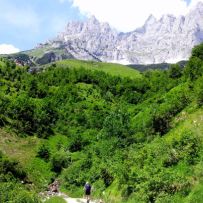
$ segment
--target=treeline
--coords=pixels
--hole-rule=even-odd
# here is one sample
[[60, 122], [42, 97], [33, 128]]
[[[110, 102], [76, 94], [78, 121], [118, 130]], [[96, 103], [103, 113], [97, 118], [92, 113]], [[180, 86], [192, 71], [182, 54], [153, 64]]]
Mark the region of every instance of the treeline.
[[[28, 67], [18, 67], [12, 62], [1, 58], [0, 63], [0, 127], [9, 127], [20, 136], [36, 136], [46, 139], [44, 144], [40, 146], [36, 156], [50, 163], [50, 170], [54, 171], [61, 181], [63, 189], [79, 195], [85, 181], [89, 180], [95, 185], [97, 196], [104, 190], [113, 190], [112, 195], [120, 194], [118, 198], [134, 202], [165, 202], [179, 199], [181, 201], [189, 195], [192, 190], [192, 185], [189, 180], [191, 173], [190, 169], [196, 166], [201, 158], [201, 140], [192, 132], [183, 131], [178, 138], [175, 137], [169, 141], [165, 140], [164, 136], [173, 129], [172, 121], [182, 110], [191, 106], [202, 107], [203, 99], [203, 44], [193, 48], [192, 56], [184, 69], [177, 64], [171, 66], [168, 71], [152, 70], [143, 72], [142, 77], [137, 79], [132, 79], [109, 75], [101, 71], [94, 71], [83, 69], [81, 61], [81, 69], [71, 69], [67, 67], [58, 67], [55, 63], [40, 72], [28, 73]], [[50, 136], [65, 135], [68, 141], [63, 143], [55, 143], [55, 154], [48, 141]]]

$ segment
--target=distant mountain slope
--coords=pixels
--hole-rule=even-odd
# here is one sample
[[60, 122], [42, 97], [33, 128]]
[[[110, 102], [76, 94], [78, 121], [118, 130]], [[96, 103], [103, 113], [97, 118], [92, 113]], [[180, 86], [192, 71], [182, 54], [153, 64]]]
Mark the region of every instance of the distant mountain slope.
[[84, 68], [89, 70], [93, 70], [102, 71], [111, 75], [116, 76], [128, 77], [132, 79], [139, 78], [143, 77], [142, 76], [138, 71], [130, 67], [125, 66], [120, 64], [107, 63], [101, 62], [88, 61], [74, 60], [65, 60], [56, 62], [56, 63], [57, 68], [59, 66], [72, 68], [76, 68], [76, 69], [80, 68]]
[[94, 17], [89, 18], [86, 22], [69, 22], [64, 31], [59, 34], [55, 39], [50, 40], [43, 44], [39, 44], [36, 48], [26, 53], [31, 56], [34, 61], [42, 62], [58, 60], [66, 58], [72, 58], [86, 60], [90, 60], [121, 63], [124, 64], [150, 64], [167, 62], [168, 63], [174, 63], [183, 60], [187, 60], [190, 55], [192, 47], [202, 42], [203, 40], [203, 3], [199, 2], [187, 15], [176, 18], [175, 16], [169, 15], [164, 15], [160, 20], [151, 15], [142, 27], [128, 33], [121, 33], [110, 27], [109, 23], [101, 23]]
[[[169, 69], [171, 65], [170, 63], [162, 63], [158, 64], [149, 64], [145, 65], [139, 64], [133, 64], [127, 65], [132, 68], [133, 68], [142, 72], [150, 69], [155, 70], [153, 69], [165, 70]], [[187, 63], [187, 61], [181, 61], [176, 64], [179, 64], [182, 69]]]

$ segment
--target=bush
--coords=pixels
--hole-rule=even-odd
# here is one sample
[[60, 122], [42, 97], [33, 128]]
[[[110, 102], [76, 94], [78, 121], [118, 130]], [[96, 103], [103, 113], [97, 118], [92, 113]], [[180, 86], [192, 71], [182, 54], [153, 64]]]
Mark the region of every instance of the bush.
[[42, 144], [39, 148], [37, 152], [37, 157], [39, 157], [45, 160], [46, 161], [48, 161], [50, 157], [50, 150], [48, 146], [44, 144]]
[[68, 167], [71, 161], [71, 159], [70, 154], [66, 152], [61, 150], [62, 151], [57, 152], [52, 156], [51, 161], [51, 167], [54, 172], [59, 173], [60, 173], [62, 169]]
[[199, 106], [203, 105], [203, 77], [200, 77], [200, 79], [199, 77], [195, 83], [195, 85], [194, 89], [198, 105], [201, 105]]
[[202, 60], [203, 60], [203, 43], [202, 43], [199, 45], [195, 46], [192, 50], [192, 57], [196, 57]]
[[77, 134], [74, 136], [72, 136], [70, 141], [69, 144], [68, 148], [70, 152], [75, 152], [80, 151], [88, 144], [88, 140], [84, 139], [81, 135]]
[[180, 78], [182, 76], [182, 72], [183, 72], [179, 64], [172, 64], [169, 69], [169, 77], [172, 78]]
[[12, 202], [15, 203], [39, 203], [41, 202], [36, 195], [24, 190], [23, 191], [19, 191], [19, 192], [15, 198], [16, 199]]
[[170, 127], [170, 122], [172, 118], [189, 104], [189, 100], [188, 89], [187, 85], [181, 85], [174, 88], [167, 93], [163, 99], [164, 99], [164, 102], [163, 103], [159, 105], [154, 114], [153, 121], [153, 126], [154, 130], [162, 135], [163, 135], [169, 131]]
[[38, 101], [35, 102], [35, 109], [33, 117], [33, 130], [36, 134], [37, 132], [38, 137], [46, 138], [52, 134], [53, 134], [53, 132], [52, 128], [56, 121], [58, 117], [56, 111], [51, 102], [46, 99]]
[[198, 77], [202, 76], [203, 72], [203, 62], [200, 58], [194, 57], [190, 58], [190, 59], [184, 70], [184, 74], [186, 78], [191, 80], [192, 81], [196, 80]]
[[12, 97], [12, 101], [8, 107], [8, 115], [13, 119], [12, 126], [13, 127], [19, 132], [21, 133], [25, 133], [31, 135], [35, 132], [34, 123], [34, 113], [35, 105], [33, 101], [26, 95], [28, 94], [22, 94], [13, 99]]
[[0, 174], [1, 174], [5, 175], [1, 177], [2, 180], [11, 179], [16, 178], [14, 179], [19, 179], [21, 180], [26, 178], [26, 174], [19, 165], [19, 163], [17, 161], [8, 159], [9, 158], [2, 156], [4, 155], [1, 155], [0, 160]]

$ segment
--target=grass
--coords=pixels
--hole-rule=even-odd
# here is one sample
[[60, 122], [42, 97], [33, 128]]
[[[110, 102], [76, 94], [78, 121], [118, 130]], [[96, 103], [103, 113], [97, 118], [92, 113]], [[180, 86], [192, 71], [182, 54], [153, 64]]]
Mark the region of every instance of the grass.
[[189, 196], [186, 201], [186, 203], [194, 203], [203, 202], [203, 182], [202, 182], [198, 185], [197, 185], [193, 191]]
[[34, 158], [36, 149], [40, 141], [38, 138], [34, 137], [30, 137], [22, 138], [18, 136], [13, 133], [7, 132], [3, 129], [0, 128], [0, 151], [1, 151], [8, 156], [12, 158], [16, 159], [21, 163], [23, 164], [29, 162], [30, 159]]
[[43, 55], [47, 52], [55, 52], [53, 53], [61, 55], [63, 54], [67, 54], [65, 49], [55, 48], [54, 48], [50, 46], [45, 46], [47, 47], [37, 48], [39, 49], [34, 49], [23, 52], [24, 53], [32, 57], [39, 58], [43, 57]]
[[60, 147], [60, 146], [64, 146], [68, 144], [68, 139], [66, 136], [58, 135], [52, 136], [47, 140], [45, 141], [36, 137], [30, 136], [32, 137], [20, 137], [11, 132], [8, 132], [4, 129], [0, 129], [0, 151], [1, 151], [7, 156], [12, 159], [13, 159], [17, 160], [26, 172], [30, 181], [39, 188], [44, 189], [46, 189], [51, 180], [51, 179], [55, 177], [55, 173], [51, 171], [51, 168], [50, 163], [43, 160], [37, 157], [36, 158], [38, 148], [42, 143], [47, 142], [50, 147], [50, 152], [53, 154], [57, 152]]
[[40, 188], [46, 188], [51, 179], [54, 175], [54, 174], [55, 173], [51, 172], [50, 165], [46, 162], [36, 156], [37, 152], [37, 150], [42, 141], [39, 138], [35, 137], [25, 137], [23, 138], [18, 136], [13, 133], [9, 132], [7, 132], [3, 129], [0, 128], [0, 149], [4, 154], [10, 158], [17, 160], [19, 163], [27, 173], [30, 181]]
[[167, 139], [172, 139], [175, 134], [178, 138], [182, 132], [186, 130], [190, 130], [196, 135], [202, 139], [203, 133], [203, 109], [198, 109], [197, 111], [191, 112], [183, 111], [176, 117], [175, 118], [172, 124], [173, 125], [174, 125], [172, 130], [169, 133], [167, 137]]
[[1, 61], [0, 62], [0, 66], [2, 67], [6, 67], [5, 63]]
[[[197, 110], [192, 111], [191, 113], [189, 109], [188, 110], [186, 109], [182, 112], [174, 119], [173, 124], [175, 125], [173, 129], [165, 136], [164, 141], [166, 143], [171, 143], [174, 139], [178, 141], [185, 132], [192, 132], [195, 136], [195, 137], [199, 138], [199, 142], [203, 143], [203, 109], [201, 108]], [[190, 168], [187, 166], [189, 165], [185, 166], [183, 164], [173, 168], [176, 173], [182, 174], [183, 177], [187, 174], [189, 179], [192, 186], [192, 190], [187, 198], [181, 201], [187, 203], [194, 203], [203, 202], [203, 174], [202, 170], [203, 166], [203, 153], [202, 148], [201, 148], [199, 160], [199, 163]], [[180, 202], [180, 201], [175, 201], [174, 199], [174, 202]]]
[[[136, 70], [130, 67], [124, 65], [113, 63], [98, 62], [81, 60], [75, 60], [72, 59], [68, 60], [64, 60], [56, 62], [57, 64], [62, 66], [66, 66], [70, 68], [80, 68], [82, 67], [86, 69], [96, 70], [100, 70], [112, 75], [126, 77], [128, 77], [132, 79], [140, 78], [142, 77], [140, 73]], [[50, 48], [51, 47], [45, 47], [43, 48], [42, 48], [35, 50], [26, 51], [25, 53], [31, 56], [38, 57], [36, 58], [42, 57], [45, 52], [50, 50]], [[55, 53], [62, 54], [64, 50], [60, 50], [56, 48], [54, 51]], [[52, 52], [53, 50], [53, 48], [51, 48]]]
[[139, 71], [133, 69], [129, 67], [119, 64], [111, 63], [97, 62], [91, 61], [73, 60], [62, 60], [64, 61], [60, 61], [56, 62], [57, 65], [72, 68], [84, 68], [90, 70], [94, 70], [103, 71], [111, 75], [124, 77], [128, 77], [132, 79], [134, 79], [141, 78], [142, 76]]
[[52, 153], [56, 153], [60, 148], [68, 145], [68, 140], [67, 136], [60, 135], [56, 135], [51, 137], [48, 139], [48, 144]]
[[[168, 157], [168, 151], [170, 151], [169, 145], [171, 147], [174, 140], [179, 143], [185, 132], [192, 132], [194, 136], [198, 138], [201, 143], [203, 142], [203, 108], [197, 109], [193, 109], [193, 112], [188, 108], [183, 111], [173, 119], [173, 129], [169, 133], [162, 137], [158, 137], [151, 142], [145, 145], [144, 151], [140, 151], [149, 155], [154, 153], [156, 151], [154, 155], [156, 160], [152, 163], [157, 167], [159, 167], [166, 171], [165, 175], [171, 174], [171, 177], [178, 174], [178, 176], [185, 178], [191, 183], [191, 189], [190, 193], [187, 198], [183, 198], [185, 197], [179, 193], [173, 197], [172, 201], [169, 201], [170, 198], [161, 202], [196, 203], [203, 202], [203, 174], [202, 170], [203, 166], [203, 153], [203, 149], [201, 146], [199, 157], [196, 158], [197, 162], [192, 166], [188, 165], [184, 160], [180, 160], [178, 164], [170, 167], [166, 168], [161, 167], [163, 163], [164, 157]], [[105, 198], [107, 198], [109, 202], [122, 202], [118, 192], [118, 188], [119, 184], [115, 181], [105, 192]], [[132, 199], [127, 200], [126, 203], [130, 203], [137, 202], [136, 196], [132, 196]], [[185, 153], [183, 157], [189, 157], [189, 152], [181, 152], [181, 150], [187, 150], [187, 148], [181, 148], [179, 153]], [[134, 156], [140, 153], [139, 151], [135, 152], [132, 148]], [[142, 169], [138, 173], [142, 174]], [[159, 177], [158, 174], [157, 172], [157, 177]], [[131, 157], [133, 160], [133, 155]]]
[[24, 52], [24, 53], [30, 55], [28, 56], [38, 57], [36, 58], [41, 57], [45, 54], [45, 52], [50, 50], [50, 47], [45, 47], [43, 48], [35, 49]]

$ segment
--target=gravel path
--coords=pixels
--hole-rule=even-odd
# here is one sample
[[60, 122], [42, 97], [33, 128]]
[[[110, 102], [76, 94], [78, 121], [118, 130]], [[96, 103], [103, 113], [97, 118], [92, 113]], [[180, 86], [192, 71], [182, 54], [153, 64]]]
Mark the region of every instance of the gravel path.
[[[66, 195], [62, 193], [60, 193], [57, 195], [61, 197], [68, 203], [87, 203], [87, 201], [85, 199], [81, 198], [73, 198], [69, 197]], [[90, 201], [90, 203], [101, 203], [99, 202], [101, 201], [97, 200], [92, 201], [94, 200]]]
[[[66, 200], [67, 203], [86, 203], [86, 200], [81, 198], [70, 198], [67, 197], [63, 199]], [[90, 201], [90, 203], [98, 203], [98, 201]]]

